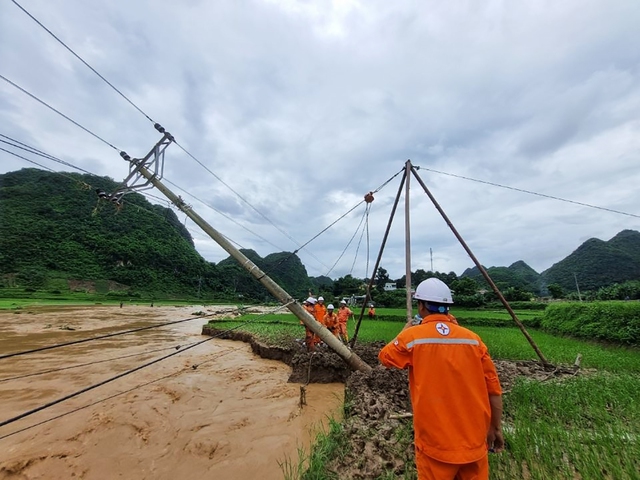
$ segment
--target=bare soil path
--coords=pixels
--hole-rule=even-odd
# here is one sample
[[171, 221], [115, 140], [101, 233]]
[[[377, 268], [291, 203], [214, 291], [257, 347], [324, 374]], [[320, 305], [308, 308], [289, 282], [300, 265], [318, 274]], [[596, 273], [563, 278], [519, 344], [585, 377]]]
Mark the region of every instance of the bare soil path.
[[[278, 463], [298, 460], [298, 447], [307, 448], [313, 436], [330, 415], [339, 416], [343, 401], [344, 384], [309, 384], [306, 393], [307, 407], [299, 408], [299, 384], [287, 383], [291, 368], [280, 362], [257, 358], [246, 343], [214, 339], [208, 342], [96, 389], [0, 428], [0, 437], [127, 390], [131, 391], [57, 419], [0, 439], [0, 479], [148, 479], [205, 478], [228, 479], [282, 479], [284, 474]], [[204, 318], [131, 334], [0, 360], [0, 422], [123, 372], [205, 338], [200, 334]], [[230, 307], [160, 307], [115, 305], [84, 307], [34, 307], [11, 311], [0, 311], [0, 355], [101, 335], [118, 331], [193, 317], [196, 310], [208, 313], [226, 310]], [[12, 377], [134, 354], [140, 355], [42, 375], [6, 380]]]

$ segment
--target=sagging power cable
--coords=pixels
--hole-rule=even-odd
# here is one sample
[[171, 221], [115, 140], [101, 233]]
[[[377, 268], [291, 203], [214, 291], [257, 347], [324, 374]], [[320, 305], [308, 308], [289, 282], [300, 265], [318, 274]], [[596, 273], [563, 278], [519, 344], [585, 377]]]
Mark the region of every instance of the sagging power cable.
[[12, 138], [6, 135], [0, 133], [0, 137], [2, 137], [10, 141], [2, 140], [0, 138], [0, 142], [4, 143], [11, 146], [28, 152], [32, 154], [40, 156], [58, 163], [75, 169], [87, 174], [96, 176], [94, 174], [80, 167], [78, 167], [70, 163], [53, 156]]
[[116, 147], [112, 144], [82, 125], [47, 103], [18, 85], [1, 74], [0, 73], [0, 78], [24, 93], [33, 99], [37, 101], [51, 110], [64, 118], [91, 135], [116, 151], [121, 152], [121, 150]]
[[217, 213], [238, 226], [242, 228], [246, 231], [267, 243], [278, 250], [284, 251], [285, 249], [274, 244], [268, 240], [237, 221], [230, 216], [219, 210], [210, 204], [202, 200], [186, 190], [172, 182], [166, 179], [164, 181], [169, 184], [173, 186], [187, 195], [213, 210]]
[[[252, 322], [253, 319], [249, 319], [236, 326], [217, 333], [203, 340], [194, 343], [174, 352], [133, 368], [85, 388], [67, 395], [55, 400], [8, 419], [0, 422], [0, 427], [7, 425], [48, 408], [109, 383], [147, 367], [174, 356], [217, 338], [224, 334], [237, 329], [247, 324]], [[271, 314], [296, 302], [292, 301], [279, 306], [272, 310]], [[19, 432], [14, 432], [0, 438], [1, 439]], [[258, 318], [269, 313], [265, 312], [257, 317]]]
[[84, 339], [67, 342], [59, 344], [51, 345], [34, 349], [23, 351], [2, 355], [0, 355], [0, 360], [13, 357], [59, 348], [88, 342], [137, 332], [165, 326], [177, 324], [200, 319], [219, 314], [224, 312], [217, 312], [214, 314], [200, 316], [148, 326], [119, 332], [112, 333]]
[[23, 7], [15, 0], [11, 0], [14, 4], [48, 33], [65, 48], [86, 66], [94, 73], [114, 90], [131, 105], [151, 122], [155, 124], [154, 120], [150, 117], [140, 108], [123, 93], [110, 82], [64, 42], [34, 16]]
[[475, 182], [515, 191], [528, 194], [550, 199], [582, 206], [601, 210], [636, 218], [640, 218], [640, 215], [633, 214], [613, 209], [598, 206], [554, 196], [531, 191], [487, 181], [472, 178], [450, 173], [440, 171], [428, 168], [415, 166], [416, 169], [420, 169], [443, 175], [449, 176]]
[[214, 339], [216, 337], [211, 337], [195, 343], [188, 347], [174, 352], [121, 373], [96, 384], [90, 386], [35, 408], [16, 416], [0, 422], [0, 427], [4, 426], [36, 413], [50, 407], [89, 391], [128, 375], [166, 359], [176, 355]]
[[3, 151], [28, 162], [42, 168], [42, 169], [47, 170], [54, 173], [59, 173], [49, 167], [43, 165], [39, 163], [20, 155], [13, 152], [4, 148], [0, 147], [0, 151]]
[[373, 193], [377, 193], [389, 183], [397, 176], [401, 173], [403, 173], [404, 169], [402, 169], [392, 176], [382, 184], [375, 190], [370, 192], [366, 195], [364, 199], [359, 202], [346, 212], [324, 228], [318, 233], [301, 246], [296, 250], [282, 260], [270, 270], [272, 271], [279, 266], [283, 264], [287, 261], [294, 255], [302, 249], [308, 245], [327, 231], [357, 208], [363, 203], [369, 203], [366, 199], [368, 195], [373, 195]]
[[114, 361], [133, 357], [147, 355], [161, 351], [172, 350], [178, 350], [184, 346], [180, 345], [175, 345], [177, 346], [166, 347], [130, 354], [84, 363], [80, 364], [57, 368], [40, 371], [33, 373], [27, 374], [4, 378], [0, 378], [0, 383], [15, 380], [59, 372], [92, 365]]
[[[15, 0], [11, 1], [49, 34], [96, 75], [108, 85], [152, 123], [157, 130], [164, 131], [154, 120], [110, 82], [71, 48], [40, 21]], [[215, 178], [281, 233], [291, 240], [294, 244], [299, 245], [297, 241], [286, 232], [275, 224], [272, 220], [254, 206], [238, 192], [225, 182], [210, 169], [173, 138], [174, 143]], [[106, 143], [118, 151], [118, 149], [68, 117], [9, 80], [4, 77], [1, 77], [22, 91], [85, 130]], [[321, 260], [314, 256], [311, 252], [306, 252], [324, 266], [328, 268]], [[282, 250], [282, 248], [276, 247]]]
[[369, 219], [370, 205], [368, 205], [368, 209], [366, 211], [366, 219], [364, 228], [362, 230], [358, 243], [351, 268], [349, 273], [352, 274], [358, 257], [360, 247], [362, 243], [363, 238], [366, 232], [366, 240], [367, 238], [366, 247], [367, 247], [366, 264], [365, 278], [369, 277], [368, 276], [369, 260]]
[[[195, 369], [192, 364], [190, 369], [185, 368], [176, 372], [171, 373], [125, 390], [106, 397], [55, 416], [4, 435], [0, 436], [0, 440], [4, 439], [50, 422], [85, 409], [99, 404], [125, 394], [166, 379]], [[198, 366], [204, 363], [215, 360], [235, 350], [230, 348], [226, 351], [222, 352], [215, 357], [200, 363]]]
[[370, 204], [367, 204], [359, 223], [356, 228], [353, 234], [347, 243], [340, 255], [332, 266], [330, 270], [325, 273], [325, 276], [329, 277], [329, 275], [336, 266], [340, 260], [344, 255], [354, 239], [359, 231], [362, 225], [364, 220], [368, 215], [368, 211], [370, 207]]

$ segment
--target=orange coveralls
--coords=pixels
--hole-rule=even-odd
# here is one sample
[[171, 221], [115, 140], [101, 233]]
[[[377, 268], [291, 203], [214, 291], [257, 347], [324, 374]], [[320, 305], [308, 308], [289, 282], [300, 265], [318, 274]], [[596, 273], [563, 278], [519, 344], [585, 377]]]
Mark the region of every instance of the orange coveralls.
[[454, 323], [451, 316], [442, 314], [430, 314], [424, 318], [422, 324], [405, 329], [378, 353], [380, 362], [387, 367], [408, 368], [411, 399], [414, 412], [416, 463], [419, 478], [449, 479], [488, 478], [488, 465], [486, 437], [490, 427], [491, 413], [489, 395], [501, 395], [501, 388], [495, 367], [484, 344], [478, 335]]
[[338, 316], [332, 311], [326, 314], [323, 319], [323, 323], [331, 332], [334, 336], [338, 337], [339, 333], [339, 323]]
[[324, 318], [327, 313], [327, 309], [325, 305], [324, 304], [316, 303], [313, 315], [319, 323], [323, 323]]
[[[305, 344], [308, 351], [314, 351], [317, 343], [318, 342], [318, 338], [310, 329], [305, 326]], [[315, 315], [315, 310], [314, 305], [305, 304], [304, 307], [309, 314], [313, 316]], [[303, 324], [302, 320], [300, 323]]]
[[348, 341], [348, 337], [347, 326], [348, 318], [354, 314], [346, 305], [341, 305], [338, 310], [339, 332], [339, 336], [343, 338], [345, 342]]

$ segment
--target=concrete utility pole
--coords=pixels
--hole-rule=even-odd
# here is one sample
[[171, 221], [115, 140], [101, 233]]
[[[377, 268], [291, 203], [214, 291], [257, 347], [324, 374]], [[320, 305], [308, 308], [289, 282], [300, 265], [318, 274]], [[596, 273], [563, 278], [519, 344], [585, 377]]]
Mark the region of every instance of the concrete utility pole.
[[258, 268], [254, 263], [237, 249], [221, 234], [210, 225], [179, 197], [170, 190], [153, 174], [143, 166], [138, 165], [136, 171], [162, 193], [236, 260], [278, 300], [281, 304], [285, 306], [325, 343], [331, 348], [354, 370], [368, 372], [373, 369], [348, 348], [324, 326], [318, 322], [294, 299], [265, 273]]

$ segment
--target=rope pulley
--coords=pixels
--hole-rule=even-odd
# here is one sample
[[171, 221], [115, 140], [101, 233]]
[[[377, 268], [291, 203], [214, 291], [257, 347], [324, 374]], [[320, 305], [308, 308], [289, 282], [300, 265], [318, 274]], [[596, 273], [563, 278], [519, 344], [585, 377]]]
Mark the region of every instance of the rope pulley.
[[373, 192], [368, 192], [364, 197], [365, 202], [368, 203], [372, 203], [374, 200]]

